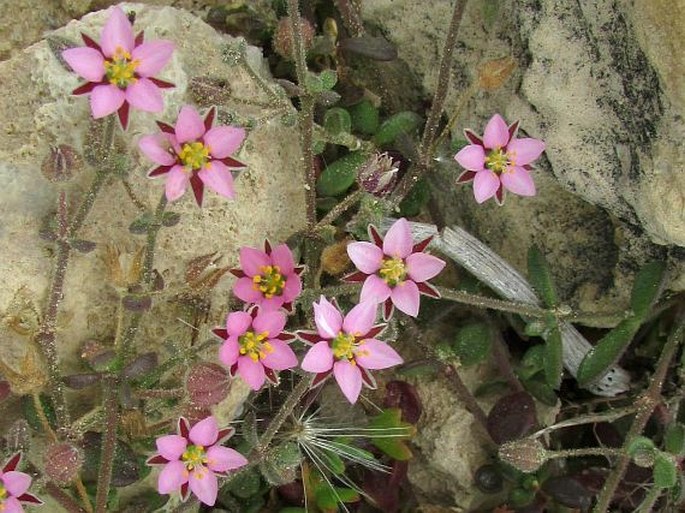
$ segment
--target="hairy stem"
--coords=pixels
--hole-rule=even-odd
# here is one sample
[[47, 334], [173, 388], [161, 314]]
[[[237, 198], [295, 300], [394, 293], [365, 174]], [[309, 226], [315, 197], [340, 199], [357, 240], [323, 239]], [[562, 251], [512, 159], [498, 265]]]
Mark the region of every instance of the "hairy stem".
[[623, 455], [622, 449], [599, 447], [591, 447], [589, 448], [585, 448], [551, 451], [546, 451], [547, 459], [554, 459], [572, 457], [599, 456], [603, 456], [608, 458], [612, 458]]
[[88, 513], [93, 513], [93, 508], [88, 494], [86, 489], [80, 476], [76, 478], [74, 483], [80, 498], [85, 508]]
[[105, 396], [104, 405], [105, 414], [104, 423], [104, 430], [96, 495], [96, 504], [95, 509], [96, 513], [106, 513], [107, 503], [110, 488], [116, 445], [118, 418], [118, 384], [114, 378], [110, 377], [104, 381], [104, 392]]
[[89, 513], [78, 505], [73, 498], [63, 491], [62, 489], [52, 482], [48, 481], [44, 486], [45, 491], [69, 513]]
[[361, 200], [364, 195], [364, 191], [358, 190], [348, 195], [340, 202], [335, 205], [317, 224], [315, 228], [317, 230], [329, 225], [330, 225], [356, 203]]
[[504, 300], [472, 294], [458, 290], [441, 287], [436, 287], [440, 293], [443, 299], [453, 301], [478, 307], [508, 312], [530, 317], [543, 318], [549, 313], [548, 310], [529, 304]]

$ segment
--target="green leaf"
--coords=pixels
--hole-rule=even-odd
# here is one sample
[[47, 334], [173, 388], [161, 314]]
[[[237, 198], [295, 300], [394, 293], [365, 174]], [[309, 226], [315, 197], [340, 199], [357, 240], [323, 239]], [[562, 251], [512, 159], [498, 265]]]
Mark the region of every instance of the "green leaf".
[[665, 435], [664, 447], [668, 452], [677, 456], [682, 456], [685, 452], [685, 426], [680, 423], [672, 424], [667, 428]]
[[379, 115], [378, 110], [369, 99], [363, 99], [362, 101], [348, 108], [351, 117], [352, 129], [356, 132], [365, 135], [371, 135], [375, 134], [379, 127]]
[[[401, 410], [398, 408], [385, 409], [381, 414], [371, 418], [369, 423], [369, 427], [382, 430], [386, 430], [390, 433], [395, 433], [399, 432], [398, 436], [389, 437], [374, 437], [370, 439], [373, 445], [392, 458], [401, 461], [409, 460], [413, 455], [411, 451], [405, 442], [414, 432], [414, 426], [401, 420]], [[401, 434], [402, 430], [397, 429], [403, 427], [406, 431], [406, 435]]]
[[425, 180], [421, 179], [416, 184], [409, 192], [399, 206], [401, 215], [407, 217], [413, 217], [419, 214], [424, 205], [427, 203], [430, 197], [430, 190], [428, 184]]
[[539, 372], [544, 370], [545, 366], [545, 358], [546, 350], [545, 345], [537, 345], [528, 349], [521, 360], [521, 365], [517, 370], [517, 374], [521, 380], [527, 380]]
[[334, 474], [339, 475], [343, 474], [345, 470], [345, 465], [341, 457], [336, 453], [332, 451], [326, 450], [322, 450], [319, 455], [322, 462], [328, 469], [328, 470]]
[[348, 488], [337, 487], [331, 488], [327, 483], [321, 483], [317, 488], [315, 494], [317, 507], [328, 510], [337, 510], [338, 503], [341, 502], [349, 503], [358, 501], [360, 498], [357, 492]]
[[181, 217], [179, 213], [170, 211], [166, 211], [168, 212], [164, 212], [162, 219], [162, 225], [166, 227], [170, 227], [175, 226], [179, 222]]
[[490, 329], [485, 323], [472, 323], [460, 328], [453, 344], [453, 349], [455, 354], [463, 365], [467, 367], [479, 363], [487, 358], [491, 351], [492, 342]]
[[287, 441], [281, 444], [270, 451], [268, 457], [261, 462], [259, 467], [262, 474], [270, 485], [278, 486], [292, 482], [296, 477], [298, 473], [302, 458], [298, 445], [294, 442]]
[[144, 213], [142, 216], [136, 219], [129, 225], [129, 229], [130, 233], [139, 235], [142, 234], [146, 234], [154, 221], [153, 215], [149, 213]]
[[561, 334], [558, 325], [551, 329], [546, 337], [545, 352], [545, 375], [547, 384], [554, 389], [559, 389], [563, 371], [563, 346]]
[[325, 70], [318, 74], [308, 72], [305, 81], [306, 88], [312, 93], [320, 93], [331, 90], [337, 82], [337, 75], [335, 71], [331, 70]]
[[657, 451], [654, 443], [651, 439], [641, 436], [637, 436], [627, 446], [626, 451], [636, 465], [647, 468], [653, 466], [654, 462], [654, 458]]
[[236, 474], [233, 478], [228, 481], [227, 488], [233, 495], [239, 498], [246, 499], [258, 494], [261, 487], [261, 480], [259, 474], [253, 469]]
[[631, 299], [631, 307], [635, 316], [644, 319], [648, 314], [653, 304], [658, 297], [663, 281], [666, 267], [664, 262], [657, 261], [649, 263], [642, 267], [638, 273], [633, 284]]
[[536, 245], [529, 247], [528, 256], [528, 272], [531, 283], [547, 307], [554, 307], [559, 303], [548, 263], [544, 255]]
[[336, 196], [345, 192], [355, 181], [358, 169], [366, 160], [367, 156], [364, 152], [352, 152], [337, 160], [325, 168], [319, 178], [316, 185], [317, 191], [321, 196]]
[[324, 117], [323, 125], [327, 132], [336, 135], [342, 133], [347, 133], [351, 132], [352, 123], [350, 115], [347, 110], [337, 107], [326, 110]]
[[640, 324], [639, 320], [631, 318], [623, 321], [605, 335], [597, 344], [593, 349], [588, 352], [582, 361], [578, 370], [577, 379], [580, 385], [586, 385], [602, 375], [615, 363], [625, 350], [639, 328]]
[[[34, 401], [31, 396], [26, 395], [21, 397], [21, 404], [24, 417], [32, 429], [38, 432], [43, 432], [43, 425]], [[46, 395], [40, 394], [40, 400], [45, 416], [48, 420], [49, 425], [54, 429], [56, 424], [56, 416], [51, 398]]]
[[660, 452], [655, 457], [653, 472], [654, 485], [661, 488], [671, 488], [676, 485], [678, 478], [678, 473], [675, 460], [671, 455]]
[[552, 387], [545, 382], [543, 382], [541, 378], [536, 377], [528, 380], [522, 381], [523, 386], [530, 394], [543, 403], [549, 406], [556, 406], [558, 399], [557, 395]]
[[422, 122], [422, 118], [416, 113], [409, 111], [404, 111], [396, 114], [384, 121], [374, 136], [374, 141], [377, 146], [381, 146], [392, 143], [399, 135], [411, 133], [419, 127]]

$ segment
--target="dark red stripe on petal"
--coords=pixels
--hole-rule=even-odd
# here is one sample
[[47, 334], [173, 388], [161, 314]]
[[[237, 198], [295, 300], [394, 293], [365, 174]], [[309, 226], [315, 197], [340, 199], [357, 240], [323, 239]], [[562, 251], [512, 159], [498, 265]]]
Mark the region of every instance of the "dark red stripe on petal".
[[197, 203], [199, 207], [202, 207], [203, 198], [204, 190], [204, 184], [197, 174], [194, 172], [190, 179], [190, 183]]
[[130, 107], [128, 102], [124, 100], [124, 102], [117, 112], [123, 130], [127, 129], [129, 118], [129, 113]]
[[312, 383], [311, 387], [313, 388], [318, 386], [321, 385], [332, 372], [333, 371], [328, 371], [326, 372], [317, 374]]
[[229, 273], [239, 278], [245, 277], [246, 276], [245, 272], [241, 269], [237, 268], [238, 269], [229, 269]]
[[433, 236], [431, 236], [414, 245], [412, 252], [414, 253], [423, 252], [433, 239]]
[[158, 87], [164, 89], [175, 88], [175, 84], [167, 81], [152, 77], [146, 77]]
[[76, 88], [72, 91], [72, 95], [81, 95], [86, 94], [92, 92], [93, 89], [100, 84], [95, 82], [88, 82]]
[[469, 129], [465, 129], [464, 134], [466, 139], [473, 144], [477, 145], [484, 146], [482, 139]]
[[25, 493], [20, 496], [16, 498], [21, 502], [39, 505], [43, 505], [43, 501], [37, 497], [32, 494], [28, 493]]
[[237, 375], [238, 369], [238, 367], [237, 363], [233, 365], [232, 365], [229, 370], [229, 375], [233, 378]]
[[303, 265], [299, 265], [301, 266], [295, 266], [294, 271], [297, 276], [301, 276], [305, 270], [306, 267]]
[[361, 282], [365, 281], [368, 275], [367, 274], [360, 271], [357, 271], [342, 277], [341, 281], [348, 283], [352, 283]]
[[323, 340], [317, 332], [300, 330], [295, 333], [296, 336], [305, 343], [313, 345]]
[[259, 305], [253, 305], [247, 309], [247, 313], [250, 314], [253, 320], [256, 318], [260, 311], [260, 309]]
[[279, 381], [278, 377], [272, 369], [265, 367], [264, 369], [265, 375], [268, 381], [274, 385], [278, 385]]
[[293, 303], [291, 302], [287, 303], [283, 303], [282, 307], [288, 314], [291, 314], [293, 311]]
[[495, 195], [495, 198], [498, 205], [501, 206], [504, 204], [504, 190], [500, 182], [500, 185]]
[[388, 299], [384, 302], [383, 307], [383, 318], [386, 322], [387, 321], [391, 318], [394, 311], [394, 306], [391, 300], [389, 299]]
[[456, 181], [457, 184], [462, 184], [467, 183], [471, 181], [475, 178], [476, 174], [476, 172], [467, 170], [467, 171], [462, 172], [459, 176]]
[[371, 338], [375, 338], [381, 334], [386, 328], [388, 324], [380, 324], [373, 326], [370, 331], [366, 334], [365, 334], [363, 338], [366, 339]]
[[295, 334], [287, 332], [282, 332], [276, 337], [275, 338], [277, 339], [286, 342], [292, 341], [292, 340], [296, 339], [296, 338]]
[[247, 167], [247, 165], [231, 157], [221, 159], [217, 159], [228, 167], [231, 168], [235, 168], [239, 169]]
[[160, 455], [156, 455], [147, 459], [146, 462], [147, 465], [161, 465], [165, 464], [169, 462], [170, 461]]
[[160, 121], [156, 121], [157, 125], [160, 129], [163, 132], [175, 135], [175, 128], [170, 125], [166, 123]]
[[217, 442], [214, 443], [217, 444], [221, 444], [233, 436], [236, 430], [232, 427], [227, 427], [219, 430]]
[[189, 435], [190, 427], [189, 423], [187, 419], [183, 417], [180, 417], [178, 421], [178, 433], [185, 438], [188, 439]]
[[368, 230], [369, 235], [374, 244], [382, 248], [383, 242], [383, 240], [379, 233], [374, 225], [369, 225]]
[[186, 502], [189, 496], [189, 483], [187, 482], [181, 485], [181, 498], [182, 502]]
[[442, 296], [439, 291], [430, 284], [426, 282], [417, 283], [417, 287], [422, 294], [438, 299]]
[[9, 459], [3, 468], [3, 473], [13, 471], [17, 468], [22, 459], [22, 452], [17, 452]]
[[272, 247], [270, 241], [267, 239], [265, 239], [264, 242], [264, 250], [266, 254], [270, 256], [272, 252]]
[[226, 329], [218, 328], [212, 330], [212, 333], [216, 336], [225, 341], [228, 337], [228, 333]]
[[509, 133], [509, 140], [513, 139], [516, 135], [519, 127], [519, 121], [517, 120], [510, 125], [508, 129]]
[[102, 51], [100, 45], [87, 35], [83, 33], [81, 33], [81, 37], [85, 45], [98, 51], [102, 54]]
[[147, 174], [148, 178], [154, 178], [163, 175], [167, 173], [171, 170], [172, 166], [159, 166], [153, 169]]
[[140, 46], [144, 41], [144, 32], [142, 31], [138, 33], [135, 39], [135, 46]]
[[360, 372], [361, 370], [361, 375], [363, 383], [369, 388], [372, 389], [376, 389], [377, 385], [376, 381], [372, 375], [364, 368], [360, 366], [359, 367]]
[[205, 130], [207, 131], [211, 129], [212, 127], [216, 112], [216, 108], [215, 107], [211, 107], [207, 112], [205, 116], [204, 122]]

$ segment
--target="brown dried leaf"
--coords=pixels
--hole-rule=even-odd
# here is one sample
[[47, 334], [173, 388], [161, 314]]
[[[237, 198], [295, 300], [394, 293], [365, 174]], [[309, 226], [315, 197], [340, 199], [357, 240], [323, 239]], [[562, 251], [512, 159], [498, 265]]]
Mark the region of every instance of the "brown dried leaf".
[[511, 56], [505, 57], [488, 61], [481, 66], [478, 72], [479, 86], [486, 91], [491, 91], [497, 89], [503, 85], [517, 67], [516, 61]]
[[197, 290], [208, 291], [215, 287], [218, 282], [222, 276], [228, 272], [230, 268], [227, 266], [221, 268], [215, 269], [211, 271], [195, 283], [194, 282], [193, 287]]
[[185, 280], [188, 285], [194, 286], [202, 274], [214, 261], [217, 253], [213, 251], [213, 253], [208, 254], [197, 257], [191, 260], [186, 267]]
[[15, 293], [2, 317], [2, 323], [8, 328], [20, 335], [31, 336], [37, 332], [41, 321], [41, 317], [38, 309], [35, 304], [31, 291], [26, 287], [22, 286]]

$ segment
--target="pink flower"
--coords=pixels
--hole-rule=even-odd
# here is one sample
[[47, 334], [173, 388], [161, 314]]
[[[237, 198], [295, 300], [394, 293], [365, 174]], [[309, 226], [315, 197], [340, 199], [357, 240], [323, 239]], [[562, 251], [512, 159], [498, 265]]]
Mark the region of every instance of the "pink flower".
[[280, 311], [262, 311], [256, 305], [247, 312], [232, 312], [227, 316], [226, 329], [213, 329], [214, 334], [225, 341], [220, 348], [219, 355], [221, 362], [229, 368], [232, 377], [237, 373], [253, 390], [259, 390], [266, 379], [275, 384], [279, 383], [274, 371], [290, 369], [297, 366], [298, 362], [296, 355], [286, 342], [295, 338], [292, 334], [283, 332], [286, 322], [286, 315]]
[[354, 242], [347, 246], [347, 253], [359, 271], [343, 278], [349, 282], [364, 281], [359, 301], [371, 301], [375, 303], [384, 303], [384, 318], [389, 319], [393, 312], [393, 306], [413, 317], [418, 316], [421, 294], [439, 298], [441, 294], [426, 282], [441, 272], [445, 265], [444, 261], [423, 251], [430, 242], [432, 237], [414, 245], [409, 224], [406, 219], [402, 218], [393, 223], [383, 240], [374, 226], [369, 224], [369, 235], [372, 242]]
[[459, 176], [456, 183], [465, 183], [474, 180], [474, 195], [477, 202], [481, 203], [494, 196], [498, 204], [503, 205], [505, 189], [522, 196], [533, 196], [536, 192], [535, 185], [530, 173], [532, 169], [531, 163], [537, 159], [545, 149], [544, 141], [531, 138], [517, 139], [518, 121], [509, 126], [499, 114], [495, 114], [488, 122], [482, 139], [469, 130], [465, 130], [465, 136], [471, 143], [459, 151], [454, 158], [466, 171]]
[[385, 324], [374, 325], [377, 309], [377, 303], [367, 301], [358, 304], [344, 317], [337, 306], [327, 301], [325, 297], [321, 296], [319, 303], [313, 303], [315, 321], [317, 332], [300, 331], [296, 334], [304, 341], [312, 346], [304, 357], [301, 367], [306, 371], [316, 373], [314, 385], [320, 384], [332, 371], [342, 392], [351, 403], [355, 403], [361, 390], [362, 383], [370, 388], [375, 388], [375, 381], [368, 371], [389, 368], [404, 362], [399, 354], [386, 343], [375, 338], [385, 329]]
[[68, 49], [62, 52], [62, 56], [72, 69], [88, 82], [73, 90], [73, 94], [78, 95], [90, 93], [91, 112], [94, 118], [102, 118], [116, 111], [125, 130], [128, 123], [129, 105], [136, 109], [148, 112], [159, 112], [164, 108], [160, 88], [175, 87], [170, 83], [153, 77], [168, 63], [174, 48], [174, 43], [164, 40], [145, 42], [143, 32], [134, 37], [132, 25], [120, 6], [112, 7], [110, 16], [102, 30], [99, 44], [83, 33], [82, 38], [86, 46]]
[[202, 205], [205, 185], [224, 197], [233, 199], [235, 195], [232, 169], [242, 168], [246, 165], [229, 156], [239, 148], [245, 137], [245, 131], [238, 127], [220, 125], [212, 127], [216, 109], [210, 109], [203, 120], [194, 108], [186, 105], [181, 109], [175, 127], [161, 122], [157, 123], [162, 132], [142, 137], [139, 142], [139, 147], [146, 156], [158, 165], [147, 174], [151, 178], [166, 175], [165, 193], [168, 201], [174, 201], [183, 195], [190, 183], [198, 205]]
[[180, 490], [183, 501], [187, 500], [190, 490], [205, 505], [214, 506], [218, 491], [217, 475], [226, 475], [228, 471], [236, 469], [247, 464], [246, 458], [236, 451], [222, 446], [222, 443], [233, 435], [234, 429], [229, 427], [219, 430], [216, 419], [212, 415], [194, 425], [191, 429], [188, 421], [182, 417], [178, 421], [178, 434], [162, 436], [155, 441], [159, 453], [147, 460], [147, 465], [164, 465], [158, 479], [158, 493], [167, 494]]
[[304, 267], [295, 266], [292, 253], [286, 244], [281, 244], [272, 249], [269, 241], [264, 242], [265, 251], [261, 251], [255, 248], [247, 247], [241, 248], [239, 255], [241, 268], [230, 270], [238, 278], [233, 287], [233, 292], [240, 299], [249, 304], [257, 304], [264, 310], [276, 310], [282, 307], [288, 311], [292, 311], [292, 302], [301, 294], [302, 286], [300, 275]]
[[33, 479], [28, 474], [21, 472], [15, 470], [21, 461], [22, 457], [22, 453], [17, 453], [9, 459], [0, 472], [0, 511], [3, 513], [24, 513], [22, 503], [38, 505], [44, 504], [40, 499], [27, 492]]

